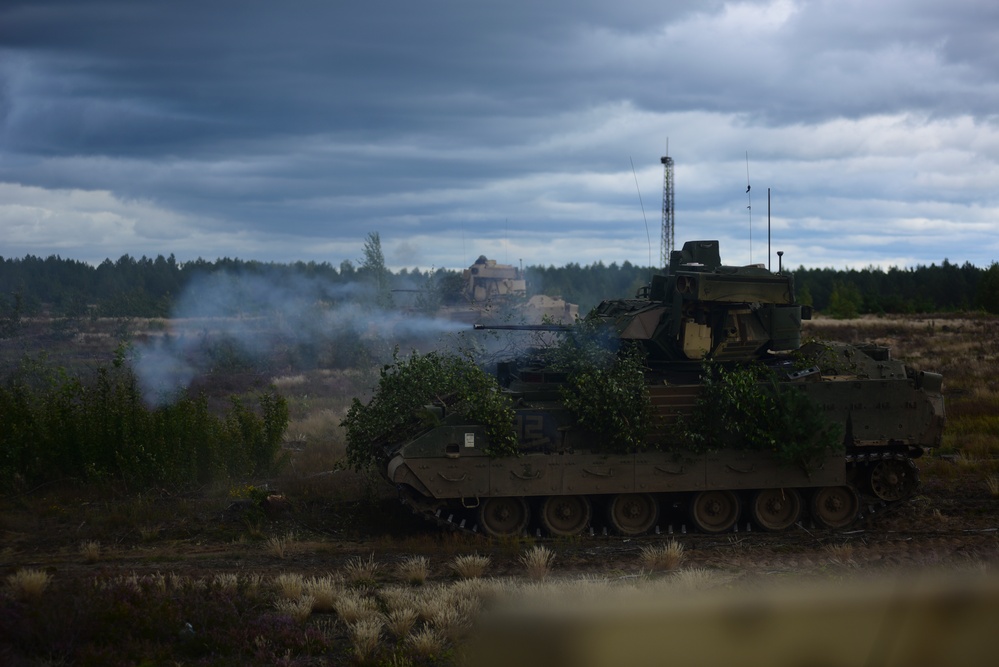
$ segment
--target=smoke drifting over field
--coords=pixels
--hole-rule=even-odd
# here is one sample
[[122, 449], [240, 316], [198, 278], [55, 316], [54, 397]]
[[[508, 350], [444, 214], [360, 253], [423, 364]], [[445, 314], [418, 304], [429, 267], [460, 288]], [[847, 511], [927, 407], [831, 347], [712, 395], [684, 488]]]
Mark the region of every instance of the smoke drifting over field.
[[421, 314], [411, 309], [377, 306], [378, 296], [373, 286], [360, 282], [338, 284], [290, 275], [278, 279], [250, 274], [214, 273], [195, 279], [180, 297], [171, 315], [170, 331], [137, 344], [131, 361], [147, 401], [154, 404], [167, 402], [201, 375], [217, 369], [231, 371], [235, 368], [340, 366], [353, 365], [364, 360], [379, 361], [396, 346], [434, 344], [448, 334], [471, 330], [469, 325]]

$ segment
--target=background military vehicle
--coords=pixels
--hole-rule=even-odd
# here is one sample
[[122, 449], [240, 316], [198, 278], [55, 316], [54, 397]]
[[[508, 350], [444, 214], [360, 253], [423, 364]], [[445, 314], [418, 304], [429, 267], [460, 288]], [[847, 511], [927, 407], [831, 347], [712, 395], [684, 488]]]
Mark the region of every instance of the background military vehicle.
[[[481, 425], [437, 406], [435, 420], [406, 441], [388, 443], [383, 447], [384, 477], [399, 488], [404, 503], [438, 522], [499, 537], [516, 535], [533, 528], [559, 537], [608, 528], [619, 535], [637, 535], [677, 525], [715, 534], [749, 523], [765, 530], [785, 530], [807, 517], [820, 526], [840, 529], [853, 523], [861, 509], [859, 492], [885, 503], [908, 498], [918, 486], [918, 471], [912, 460], [941, 441], [944, 419], [941, 375], [917, 371], [892, 358], [887, 348], [810, 341], [802, 345], [800, 321], [811, 316], [810, 309], [795, 302], [793, 275], [759, 266], [723, 266], [717, 241], [693, 241], [672, 253], [667, 273], [655, 276], [636, 298], [604, 301], [587, 318], [611, 328], [619, 341], [641, 346], [645, 354], [647, 392], [664, 427], [649, 437], [668, 438], [654, 447], [608, 453], [594, 432], [580, 427], [562, 398], [565, 374], [538, 362], [538, 355], [498, 364], [499, 382], [514, 400], [519, 455], [493, 458], [487, 454], [488, 437]], [[814, 407], [842, 433], [842, 444], [805, 465], [787, 465], [767, 451], [749, 451], [720, 444], [695, 453], [668, 441], [669, 425], [696, 408], [706, 360], [727, 367], [766, 366], [782, 385], [807, 394]]]
[[570, 324], [578, 317], [578, 306], [567, 302], [563, 299], [544, 295], [527, 296], [527, 283], [520, 269], [511, 265], [498, 263], [482, 255], [467, 269], [462, 272], [462, 300], [456, 304], [442, 306], [437, 313], [437, 317], [469, 324], [482, 323], [501, 323], [538, 324], [548, 321]]

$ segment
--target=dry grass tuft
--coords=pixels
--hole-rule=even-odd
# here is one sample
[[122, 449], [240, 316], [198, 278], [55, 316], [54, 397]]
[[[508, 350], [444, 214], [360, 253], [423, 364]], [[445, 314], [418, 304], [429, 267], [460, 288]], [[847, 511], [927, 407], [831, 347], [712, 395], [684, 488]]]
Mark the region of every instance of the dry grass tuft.
[[397, 586], [389, 586], [379, 590], [378, 596], [388, 612], [398, 609], [411, 608], [416, 608], [417, 595], [412, 588]]
[[140, 526], [138, 530], [140, 538], [143, 542], [150, 542], [155, 540], [159, 535], [161, 531], [161, 526], [157, 524], [157, 525]]
[[290, 547], [294, 540], [294, 537], [291, 533], [283, 537], [272, 537], [267, 540], [265, 548], [269, 554], [278, 558], [283, 559], [288, 555]]
[[404, 638], [409, 635], [419, 618], [418, 612], [412, 608], [398, 608], [392, 610], [387, 614], [385, 623], [386, 627], [391, 634], [397, 638]]
[[13, 598], [24, 601], [38, 599], [51, 583], [51, 576], [42, 570], [21, 569], [6, 578]]
[[373, 553], [366, 560], [359, 557], [355, 557], [348, 560], [344, 567], [344, 572], [348, 581], [355, 584], [375, 584], [375, 575], [380, 565], [374, 559]]
[[973, 468], [978, 466], [980, 462], [972, 453], [962, 450], [957, 453], [956, 462], [959, 467], [966, 468]]
[[178, 591], [183, 590], [184, 587], [188, 585], [189, 577], [172, 571], [168, 576], [167, 580], [168, 586], [172, 591]]
[[244, 585], [243, 594], [251, 599], [255, 599], [260, 595], [260, 591], [263, 580], [262, 575], [256, 573], [247, 576]]
[[651, 545], [642, 547], [639, 558], [643, 567], [652, 571], [669, 571], [676, 570], [682, 563], [684, 559], [684, 545], [671, 539], [659, 545]]
[[452, 561], [450, 565], [451, 570], [459, 577], [463, 579], [470, 579], [482, 577], [492, 560], [489, 557], [476, 554], [458, 555]]
[[397, 572], [400, 578], [415, 586], [420, 586], [425, 583], [429, 575], [429, 559], [424, 556], [413, 556], [399, 563], [397, 567]]
[[84, 560], [91, 563], [98, 561], [100, 559], [101, 549], [100, 541], [84, 541], [80, 543], [79, 551]]
[[339, 625], [336, 619], [331, 617], [313, 618], [310, 623], [327, 641], [333, 644], [338, 641], [339, 631]]
[[988, 475], [985, 481], [986, 487], [989, 493], [992, 498], [999, 498], [999, 476], [993, 475]]
[[317, 612], [332, 612], [335, 608], [335, 603], [337, 599], [342, 593], [342, 586], [340, 580], [331, 575], [321, 577], [312, 577], [304, 581], [304, 590], [305, 594], [313, 597], [315, 602], [313, 609]]
[[356, 658], [362, 663], [368, 660], [372, 657], [378, 646], [382, 628], [382, 621], [376, 617], [372, 617], [358, 621], [350, 626], [350, 635]]
[[842, 565], [850, 565], [855, 564], [853, 557], [854, 550], [852, 544], [848, 543], [831, 544], [824, 547], [832, 562]]
[[519, 560], [525, 567], [529, 577], [536, 580], [545, 578], [550, 574], [551, 568], [555, 555], [553, 551], [544, 546], [536, 545], [520, 556]]
[[934, 524], [941, 528], [945, 528], [950, 522], [950, 518], [942, 513], [939, 508], [932, 509], [931, 518]]
[[101, 584], [107, 587], [120, 587], [136, 593], [141, 593], [142, 587], [139, 576], [134, 572], [129, 575], [122, 575], [101, 581]]
[[426, 627], [419, 631], [410, 635], [407, 641], [414, 654], [420, 658], [426, 660], [431, 660], [438, 656], [445, 648], [445, 638], [437, 631], [432, 628]]
[[492, 578], [480, 578], [476, 579], [464, 579], [456, 581], [448, 587], [448, 594], [456, 598], [468, 598], [477, 600], [482, 603], [494, 601], [499, 598], [505, 583], [504, 581]]
[[439, 614], [442, 609], [452, 606], [455, 597], [453, 591], [442, 585], [433, 585], [421, 590], [421, 595], [416, 598], [413, 602], [421, 620], [428, 622], [437, 615]]
[[236, 590], [238, 585], [238, 579], [236, 575], [232, 573], [217, 573], [212, 579], [212, 586], [219, 591], [232, 592]]
[[296, 600], [300, 598], [304, 595], [304, 579], [301, 574], [293, 573], [284, 573], [277, 575], [274, 579], [274, 584], [277, 590], [278, 596], [286, 600]]
[[441, 587], [431, 593], [423, 596], [419, 602], [422, 606], [416, 610], [418, 615], [426, 621], [428, 625], [434, 628], [446, 639], [457, 641], [465, 635], [471, 627], [473, 620], [479, 613], [481, 609], [481, 603], [478, 597], [472, 596], [464, 596], [452, 587]]
[[275, 601], [275, 607], [279, 613], [285, 614], [299, 622], [304, 622], [309, 618], [312, 613], [315, 601], [313, 597], [308, 595], [304, 595], [296, 600], [284, 599], [279, 599]]
[[334, 606], [336, 613], [346, 624], [351, 625], [363, 620], [378, 616], [377, 602], [373, 599], [365, 597], [361, 597], [355, 594], [344, 594], [335, 601]]
[[167, 591], [167, 584], [166, 577], [161, 573], [158, 572], [152, 575], [151, 575], [149, 580], [152, 587], [161, 595], [165, 595]]
[[719, 577], [711, 571], [703, 568], [691, 568], [677, 571], [668, 579], [671, 589], [678, 591], [689, 592], [703, 590], [711, 588], [720, 583]]
[[452, 641], [456, 641], [463, 637], [471, 627], [472, 619], [464, 605], [453, 606], [443, 607], [430, 619], [430, 625], [437, 629], [444, 637]]

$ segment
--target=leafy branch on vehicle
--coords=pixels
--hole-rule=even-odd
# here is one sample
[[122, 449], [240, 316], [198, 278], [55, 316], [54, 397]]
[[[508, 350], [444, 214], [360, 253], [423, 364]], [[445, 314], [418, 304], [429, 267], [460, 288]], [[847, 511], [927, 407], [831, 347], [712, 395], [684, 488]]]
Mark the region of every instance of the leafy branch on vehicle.
[[400, 357], [396, 349], [392, 363], [381, 368], [379, 381], [371, 400], [366, 404], [355, 398], [341, 425], [346, 429], [347, 449], [347, 464], [358, 470], [377, 461], [383, 445], [402, 442], [432, 424], [434, 418], [424, 407], [436, 404], [483, 425], [489, 443], [486, 450], [491, 456], [517, 455], [517, 439], [513, 428], [514, 412], [510, 398], [501, 392], [497, 380], [477, 366], [470, 357], [446, 352], [413, 353], [407, 357]]
[[658, 417], [652, 405], [646, 380], [645, 356], [637, 346], [628, 345], [619, 350], [620, 341], [609, 327], [581, 320], [551, 351], [551, 362], [554, 368], [566, 373], [566, 384], [559, 389], [564, 406], [572, 413], [578, 426], [600, 436], [594, 439], [594, 451], [635, 451], [650, 447], [648, 436]]
[[708, 362], [703, 365], [701, 390], [693, 413], [680, 416], [674, 427], [674, 435], [682, 447], [698, 452], [724, 448], [771, 452], [780, 464], [801, 466], [807, 470], [828, 453], [843, 448], [842, 426], [829, 419], [814, 401], [794, 383], [780, 382], [773, 370], [761, 365], [726, 368], [720, 364]]

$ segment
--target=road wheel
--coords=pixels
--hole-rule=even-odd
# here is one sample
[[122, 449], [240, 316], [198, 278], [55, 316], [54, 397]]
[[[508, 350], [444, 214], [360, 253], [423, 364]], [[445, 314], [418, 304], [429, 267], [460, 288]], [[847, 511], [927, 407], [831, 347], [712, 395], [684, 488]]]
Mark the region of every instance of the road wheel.
[[753, 520], [760, 527], [769, 531], [783, 531], [798, 522], [802, 511], [802, 500], [800, 494], [794, 489], [766, 489], [755, 492], [750, 507]]
[[837, 487], [823, 487], [816, 490], [812, 496], [811, 509], [813, 519], [818, 523], [829, 528], [837, 529], [846, 527], [855, 520], [859, 512], [859, 498], [856, 492], [849, 486], [839, 486]]
[[542, 503], [540, 520], [549, 534], [553, 536], [570, 536], [579, 534], [585, 529], [591, 519], [591, 505], [584, 496], [550, 496]]
[[508, 537], [520, 535], [526, 529], [530, 516], [528, 505], [523, 498], [514, 497], [485, 498], [481, 503], [479, 510], [479, 522], [485, 534], [494, 537]]
[[878, 462], [872, 465], [868, 483], [873, 494], [880, 499], [889, 502], [901, 500], [910, 496], [919, 485], [918, 470], [911, 460], [886, 460]]
[[697, 529], [706, 533], [721, 533], [730, 530], [737, 522], [741, 509], [739, 500], [737, 495], [730, 491], [713, 491], [700, 491], [693, 497], [690, 507], [690, 518]]
[[608, 507], [608, 520], [615, 531], [620, 534], [629, 536], [642, 534], [648, 532], [655, 524], [658, 519], [659, 511], [658, 504], [652, 495], [644, 493], [637, 494], [621, 494], [614, 496]]

